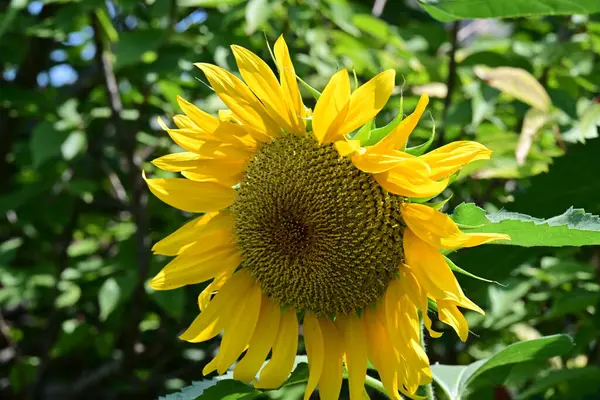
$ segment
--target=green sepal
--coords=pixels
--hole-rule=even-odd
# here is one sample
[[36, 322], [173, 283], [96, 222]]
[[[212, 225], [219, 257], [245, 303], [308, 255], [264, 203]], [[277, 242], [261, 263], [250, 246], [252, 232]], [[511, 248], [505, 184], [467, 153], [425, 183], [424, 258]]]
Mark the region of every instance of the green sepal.
[[426, 151], [427, 152], [430, 147], [433, 143], [435, 138], [435, 125], [434, 125], [431, 136], [429, 138], [426, 142], [420, 145], [411, 147], [407, 147], [405, 151], [406, 152], [412, 155], [417, 156], [423, 155]]
[[499, 285], [502, 286], [499, 282], [480, 277], [469, 272], [463, 269], [458, 266], [450, 259], [444, 255], [445, 256], [443, 256], [446, 262], [452, 271], [468, 276], [475, 279], [489, 283], [494, 283]]
[[365, 142], [361, 142], [361, 146], [371, 146], [376, 144], [390, 133], [394, 128], [398, 126], [403, 119], [403, 114], [401, 109], [398, 114], [390, 123], [383, 127], [379, 128], [373, 129], [369, 137]]
[[453, 193], [451, 193], [449, 197], [445, 199], [438, 202], [430, 203], [425, 203], [423, 204], [433, 208], [438, 211], [453, 197]]
[[312, 116], [309, 117], [304, 119], [306, 124], [306, 132], [312, 132]]
[[433, 300], [429, 298], [427, 299], [428, 303], [428, 310], [433, 312], [435, 313], [439, 312], [438, 311], [437, 303]]
[[320, 98], [321, 94], [321, 92], [320, 92], [311, 86], [297, 75], [296, 76], [298, 80], [304, 87], [307, 91], [309, 91], [312, 96], [317, 100]]
[[360, 140], [361, 144], [369, 139], [371, 133], [374, 126], [374, 120], [370, 120], [357, 131], [351, 138], [353, 140]]
[[355, 68], [352, 68], [353, 75], [354, 79], [354, 90], [357, 90], [359, 88], [359, 84]]
[[400, 104], [398, 113], [396, 117], [389, 123], [385, 126], [372, 130], [370, 136], [365, 142], [361, 142], [361, 146], [371, 146], [377, 143], [389, 134], [392, 130], [398, 126], [403, 119], [403, 97], [401, 92], [400, 99]]
[[271, 47], [266, 31], [263, 30], [263, 34], [265, 39], [266, 45], [272, 60], [275, 65], [277, 69], [278, 73], [280, 73], [280, 69], [274, 54]]

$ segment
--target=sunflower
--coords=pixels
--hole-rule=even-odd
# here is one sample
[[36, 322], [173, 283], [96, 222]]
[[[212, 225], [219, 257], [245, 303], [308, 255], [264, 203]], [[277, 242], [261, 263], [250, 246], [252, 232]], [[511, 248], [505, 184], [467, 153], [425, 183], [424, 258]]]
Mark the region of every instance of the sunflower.
[[509, 237], [500, 234], [464, 234], [449, 217], [419, 200], [437, 195], [447, 187], [450, 177], [470, 161], [490, 158], [490, 151], [476, 142], [457, 141], [418, 157], [405, 152], [407, 140], [425, 110], [429, 97], [422, 95], [414, 112], [396, 124], [384, 138], [370, 146], [361, 147], [361, 142], [347, 136], [372, 120], [386, 104], [394, 87], [395, 71], [386, 70], [352, 92], [348, 72], [344, 68], [333, 75], [319, 97], [313, 112], [304, 106], [285, 39], [279, 38], [273, 49], [280, 80], [262, 59], [243, 47], [231, 46], [243, 81], [223, 68], [203, 63], [196, 64], [227, 108], [214, 117], [181, 98], [177, 98], [184, 114], [173, 117], [178, 129], [163, 128], [185, 152], [166, 155], [152, 162], [162, 170], [182, 173], [183, 178], [145, 180], [153, 194], [169, 205], [189, 213], [204, 213], [154, 245], [154, 253], [175, 257], [149, 283], [154, 290], [165, 290], [210, 281], [198, 298], [200, 313], [180, 338], [190, 342], [203, 342], [223, 333], [219, 354], [204, 368], [203, 374], [226, 372], [234, 363], [233, 376], [258, 388], [277, 388], [286, 380], [294, 365], [301, 323], [309, 367], [305, 400], [318, 388], [322, 399], [338, 399], [345, 367], [351, 400], [365, 397], [364, 383], [369, 360], [376, 369], [390, 397], [399, 398], [401, 393], [415, 398], [418, 386], [432, 382], [429, 360], [420, 342], [421, 318], [432, 337], [438, 337], [427, 314], [429, 302], [436, 302], [438, 319], [452, 327], [464, 342], [469, 326], [458, 307], [484, 312], [466, 297], [440, 251], [472, 246]]

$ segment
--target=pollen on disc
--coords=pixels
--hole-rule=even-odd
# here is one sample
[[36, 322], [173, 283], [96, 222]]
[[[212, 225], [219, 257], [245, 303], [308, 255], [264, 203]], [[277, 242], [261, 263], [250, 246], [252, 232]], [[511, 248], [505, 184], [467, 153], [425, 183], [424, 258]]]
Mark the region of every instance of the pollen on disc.
[[347, 157], [340, 157], [333, 145], [320, 146], [313, 138], [288, 135], [265, 144], [251, 160], [242, 180], [232, 209], [235, 220], [236, 239], [244, 260], [243, 264], [259, 282], [263, 291], [271, 298], [299, 310], [308, 310], [320, 315], [336, 315], [353, 313], [372, 304], [382, 297], [388, 284], [403, 261], [402, 236], [405, 226], [400, 214], [401, 197], [389, 193], [378, 184], [371, 175], [358, 170]]

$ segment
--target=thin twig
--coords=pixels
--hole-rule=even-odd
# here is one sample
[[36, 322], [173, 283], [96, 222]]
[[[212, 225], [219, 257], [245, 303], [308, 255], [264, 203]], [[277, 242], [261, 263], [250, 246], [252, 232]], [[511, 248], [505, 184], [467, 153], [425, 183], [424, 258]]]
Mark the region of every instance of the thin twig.
[[31, 399], [39, 399], [43, 391], [44, 383], [50, 360], [50, 353], [59, 336], [61, 324], [59, 311], [56, 306], [56, 300], [60, 293], [59, 287], [60, 277], [62, 273], [66, 268], [68, 263], [68, 249], [72, 241], [74, 231], [76, 229], [80, 211], [79, 204], [75, 204], [70, 220], [63, 230], [56, 245], [56, 249], [58, 269], [55, 275], [55, 281], [49, 303], [52, 308], [49, 315], [44, 332], [44, 341], [42, 345], [42, 351], [36, 377], [26, 398]]
[[145, 304], [145, 293], [144, 286], [149, 270], [150, 239], [148, 235], [147, 197], [141, 173], [142, 160], [136, 156], [136, 142], [135, 137], [136, 129], [126, 130], [121, 115], [123, 107], [112, 62], [112, 56], [108, 42], [102, 35], [100, 24], [96, 16], [91, 15], [94, 32], [94, 39], [97, 50], [97, 61], [103, 74], [111, 113], [111, 121], [124, 153], [124, 162], [129, 185], [131, 192], [130, 210], [136, 225], [135, 241], [137, 254], [138, 266], [137, 282], [131, 300], [132, 307], [131, 315], [123, 332], [124, 358], [124, 364], [131, 365], [134, 353], [134, 346], [139, 334], [138, 328], [142, 315], [142, 310]]
[[382, 14], [386, 4], [386, 0], [375, 0], [372, 10], [372, 15], [378, 17]]
[[456, 52], [458, 45], [458, 34], [460, 27], [460, 21], [454, 21], [451, 26], [450, 33], [451, 47], [449, 53], [449, 63], [447, 80], [446, 84], [447, 88], [447, 93], [444, 102], [444, 106], [442, 116], [442, 122], [437, 141], [438, 146], [445, 144], [445, 135], [446, 121], [451, 103], [453, 93], [455, 89], [456, 79]]

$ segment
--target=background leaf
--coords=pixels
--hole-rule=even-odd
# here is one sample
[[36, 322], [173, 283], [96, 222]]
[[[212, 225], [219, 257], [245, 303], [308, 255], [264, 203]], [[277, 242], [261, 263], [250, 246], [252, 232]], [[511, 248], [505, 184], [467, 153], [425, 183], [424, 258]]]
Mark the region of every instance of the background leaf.
[[504, 233], [511, 236], [511, 241], [497, 241], [493, 243], [527, 247], [536, 246], [572, 246], [595, 245], [600, 244], [600, 217], [587, 213], [583, 210], [571, 208], [564, 213], [555, 217], [547, 219], [541, 219], [522, 214], [503, 211], [487, 215], [484, 210], [472, 204], [463, 204], [457, 207], [452, 217], [455, 222], [463, 226], [463, 232], [487, 232]]
[[457, 400], [465, 398], [479, 386], [489, 386], [503, 383], [506, 378], [510, 373], [512, 369], [517, 368], [520, 364], [544, 360], [554, 356], [563, 355], [569, 352], [573, 346], [572, 340], [566, 335], [555, 335], [534, 340], [517, 343], [511, 345], [487, 359], [481, 360], [466, 366], [457, 366], [437, 365], [431, 366], [434, 379], [451, 400]]
[[600, 6], [595, 0], [583, 0], [576, 2], [568, 0], [515, 0], [499, 2], [495, 1], [465, 0], [418, 0], [425, 10], [438, 20], [446, 22], [456, 20], [478, 18], [502, 18], [529, 17], [537, 15], [582, 14], [590, 14], [600, 11]]

